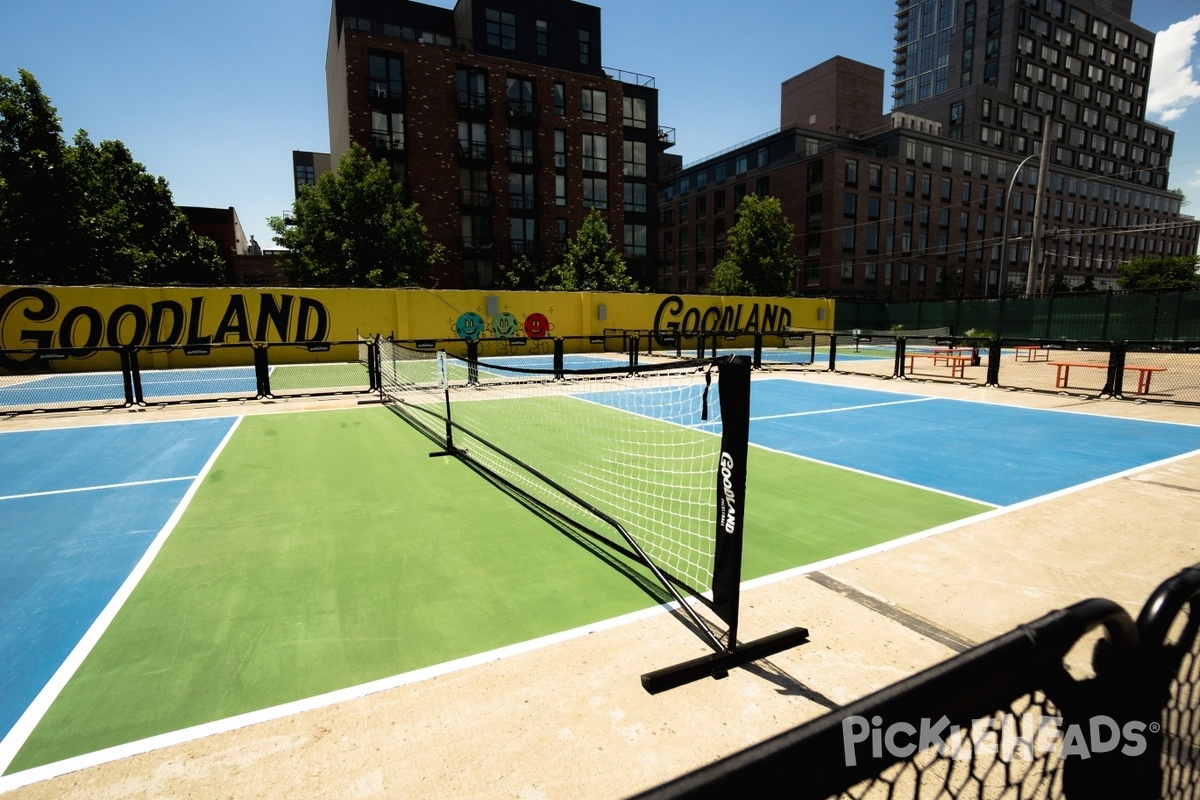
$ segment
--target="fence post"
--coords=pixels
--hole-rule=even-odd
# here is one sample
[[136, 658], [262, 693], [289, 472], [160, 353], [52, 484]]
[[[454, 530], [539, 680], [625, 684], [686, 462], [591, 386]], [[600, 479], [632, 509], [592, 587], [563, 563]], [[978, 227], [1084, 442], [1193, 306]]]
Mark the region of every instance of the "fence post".
[[270, 380], [269, 374], [270, 372], [267, 345], [256, 344], [252, 346], [253, 360], [256, 377], [257, 395], [256, 399], [262, 399], [271, 397]]
[[989, 345], [987, 371], [985, 385], [994, 387], [999, 385], [999, 373], [1002, 356], [1001, 342], [999, 338], [995, 338], [990, 341]]
[[1126, 344], [1114, 344], [1111, 349], [1107, 376], [1105, 386], [1100, 394], [1116, 398], [1122, 397], [1123, 391], [1123, 376], [1126, 357]]
[[134, 389], [134, 374], [136, 357], [134, 348], [130, 347], [120, 351], [120, 357], [122, 369], [122, 375], [126, 406], [129, 407], [137, 404], [137, 401]]

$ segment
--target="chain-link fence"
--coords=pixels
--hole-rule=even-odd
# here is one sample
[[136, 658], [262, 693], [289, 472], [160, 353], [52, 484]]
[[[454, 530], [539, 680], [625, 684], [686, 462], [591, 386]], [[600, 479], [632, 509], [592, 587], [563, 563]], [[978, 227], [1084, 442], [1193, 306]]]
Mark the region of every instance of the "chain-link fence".
[[[1113, 798], [1200, 798], [1200, 570], [1199, 565], [1182, 571], [1155, 590], [1136, 625], [1122, 607], [1106, 599], [1090, 599], [1051, 613], [878, 692], [638, 796], [643, 800], [783, 795], [806, 800], [833, 798]], [[1075, 676], [1066, 666], [1074, 651], [1092, 645], [1090, 674]]]

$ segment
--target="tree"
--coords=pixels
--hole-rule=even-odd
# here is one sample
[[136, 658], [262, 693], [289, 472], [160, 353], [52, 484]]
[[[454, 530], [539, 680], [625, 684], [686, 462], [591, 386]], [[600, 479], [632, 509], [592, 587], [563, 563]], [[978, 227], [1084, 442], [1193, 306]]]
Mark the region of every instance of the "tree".
[[174, 203], [166, 180], [148, 173], [121, 141], [107, 141], [95, 146], [81, 130], [68, 154], [77, 218], [82, 229], [88, 232], [88, 246], [80, 248], [76, 256], [81, 272], [102, 283], [156, 284], [178, 283], [225, 284], [225, 265], [215, 242], [190, 230], [186, 216]]
[[622, 256], [614, 249], [605, 221], [597, 210], [593, 208], [575, 235], [568, 243], [567, 249], [561, 261], [550, 269], [542, 283], [542, 288], [555, 290], [638, 291], [639, 287], [627, 271], [627, 266]]
[[60, 120], [32, 74], [21, 69], [19, 82], [0, 76], [0, 283], [225, 283], [225, 265], [214, 241], [191, 232], [184, 214], [174, 204], [166, 180], [149, 175], [120, 141], [107, 141], [95, 146], [81, 130], [70, 145], [63, 139]]
[[444, 247], [430, 241], [426, 227], [415, 204], [405, 204], [402, 185], [392, 178], [388, 164], [374, 160], [362, 146], [354, 144], [341, 158], [335, 169], [322, 175], [315, 185], [302, 187], [289, 220], [274, 216], [267, 223], [275, 233], [274, 241], [287, 249], [282, 266], [291, 279], [301, 285], [322, 286], [397, 287], [419, 284], [443, 259]]
[[544, 276], [539, 273], [535, 264], [524, 254], [519, 254], [501, 274], [500, 283], [502, 288], [516, 290], [531, 290], [541, 288], [544, 282]]
[[1136, 258], [1117, 266], [1119, 288], [1130, 290], [1139, 289], [1190, 289], [1200, 287], [1200, 256], [1188, 256], [1160, 257], [1145, 256]]
[[783, 214], [779, 199], [768, 196], [761, 199], [754, 195], [746, 195], [738, 209], [737, 221], [728, 231], [726, 252], [714, 271], [714, 277], [709, 289], [710, 293], [777, 296], [787, 295], [799, 262], [793, 252], [794, 226]]

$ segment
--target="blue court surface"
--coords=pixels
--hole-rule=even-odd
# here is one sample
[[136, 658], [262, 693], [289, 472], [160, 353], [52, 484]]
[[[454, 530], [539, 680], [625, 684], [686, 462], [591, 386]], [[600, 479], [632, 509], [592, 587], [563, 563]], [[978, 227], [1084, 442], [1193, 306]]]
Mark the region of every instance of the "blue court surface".
[[[0, 408], [52, 408], [66, 405], [109, 404], [122, 404], [126, 398], [122, 374], [118, 372], [97, 372], [93, 373], [69, 373], [33, 376], [0, 387]], [[162, 370], [144, 369], [140, 374], [142, 390], [146, 397], [253, 396], [258, 389], [253, 366]]]
[[925, 487], [999, 506], [1011, 505], [1200, 449], [1200, 427], [905, 394], [782, 380], [755, 381], [751, 405], [751, 441], [760, 446]]
[[0, 740], [6, 734], [113, 597], [171, 517], [204, 466], [235, 423], [235, 418], [224, 418], [0, 433], [0, 552], [5, 553], [0, 573], [0, 712]]
[[[193, 485], [235, 427], [235, 417], [0, 433], [0, 547], [6, 555], [0, 570], [0, 694], [0, 744], [146, 555], [184, 504]], [[862, 389], [783, 378], [763, 378], [753, 381], [750, 430], [752, 445], [997, 506], [1012, 505], [1200, 450], [1200, 427]], [[641, 387], [623, 397], [613, 391], [581, 395], [596, 402], [649, 414], [635, 397], [659, 390]], [[691, 418], [673, 422], [701, 428], [700, 405], [718, 402], [716, 382], [707, 398], [697, 395]], [[615, 360], [596, 358], [605, 367]]]

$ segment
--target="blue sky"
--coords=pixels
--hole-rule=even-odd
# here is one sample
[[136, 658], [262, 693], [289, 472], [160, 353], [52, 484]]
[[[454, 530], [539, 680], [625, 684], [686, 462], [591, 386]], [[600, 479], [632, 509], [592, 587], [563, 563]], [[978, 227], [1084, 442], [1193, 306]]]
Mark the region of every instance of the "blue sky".
[[[149, 171], [169, 181], [176, 204], [236, 208], [246, 234], [270, 244], [266, 218], [290, 208], [292, 200], [291, 151], [329, 149], [324, 70], [331, 0], [212, 0], [187, 4], [172, 0], [39, 0], [5, 0], [0, 7], [0, 74], [16, 79], [19, 67], [32, 72], [58, 111], [67, 137], [84, 128], [92, 140], [120, 139]], [[775, 0], [594, 0], [602, 10], [604, 66], [654, 76], [660, 96], [660, 124], [676, 129], [676, 152], [687, 164], [777, 128], [779, 121], [779, 87], [783, 81], [837, 54], [883, 68], [890, 89], [894, 1], [782, 2]], [[1191, 0], [1134, 0], [1133, 21], [1158, 34], [1148, 116], [1177, 130], [1171, 184], [1192, 198], [1184, 212], [1200, 217], [1200, 2]], [[450, 8], [453, 0], [432, 0], [430, 4]]]

